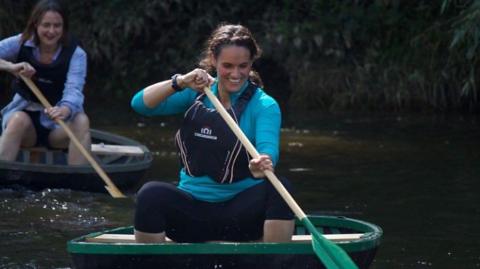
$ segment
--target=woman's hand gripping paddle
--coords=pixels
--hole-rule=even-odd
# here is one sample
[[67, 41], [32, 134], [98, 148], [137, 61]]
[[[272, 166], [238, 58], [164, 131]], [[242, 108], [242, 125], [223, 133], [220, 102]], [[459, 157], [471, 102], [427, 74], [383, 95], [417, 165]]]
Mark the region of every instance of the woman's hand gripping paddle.
[[[126, 197], [114, 184], [108, 176], [104, 171], [93, 158], [91, 155], [78, 140], [65, 122], [59, 119], [55, 120], [65, 131], [70, 139], [78, 149], [81, 153], [88, 161], [103, 180], [106, 184], [105, 188], [109, 192], [112, 197], [117, 198], [124, 198]], [[20, 75], [20, 76], [34, 94], [45, 108], [51, 108], [52, 106], [35, 84], [34, 84], [30, 78]]]
[[[266, 176], [295, 214], [301, 221], [312, 236], [312, 246], [315, 253], [324, 265], [329, 269], [358, 269], [357, 265], [353, 262], [343, 249], [323, 237], [307, 217], [303, 211], [272, 171], [266, 170], [264, 172]], [[205, 87], [204, 91], [216, 109], [220, 114], [224, 120], [253, 158], [257, 158], [259, 154], [255, 148], [217, 98], [211, 91], [209, 87]]]

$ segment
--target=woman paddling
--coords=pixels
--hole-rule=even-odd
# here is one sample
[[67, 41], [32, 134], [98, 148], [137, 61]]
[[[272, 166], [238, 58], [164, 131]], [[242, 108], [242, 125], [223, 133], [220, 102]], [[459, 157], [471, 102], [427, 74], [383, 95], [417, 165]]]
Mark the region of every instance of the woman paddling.
[[[138, 113], [151, 116], [185, 113], [184, 121], [176, 136], [176, 143], [180, 154], [182, 167], [178, 186], [162, 182], [148, 182], [138, 192], [134, 223], [136, 241], [141, 242], [163, 242], [166, 236], [177, 242], [201, 242], [218, 240], [235, 241], [245, 241], [262, 240], [268, 242], [289, 241], [293, 232], [294, 223], [292, 212], [270, 183], [264, 179], [264, 170], [272, 170], [278, 160], [281, 114], [277, 102], [263, 91], [260, 78], [252, 69], [252, 64], [260, 56], [261, 51], [249, 30], [244, 25], [221, 25], [211, 34], [198, 68], [184, 74], [176, 74], [170, 79], [149, 86], [137, 93], [132, 100], [132, 106]], [[261, 154], [259, 158], [251, 159], [241, 144], [202, 92], [205, 86], [210, 86], [225, 107], [237, 121], [243, 131]], [[287, 180], [283, 179], [284, 184], [289, 185]], [[209, 74], [216, 75], [215, 79]]]

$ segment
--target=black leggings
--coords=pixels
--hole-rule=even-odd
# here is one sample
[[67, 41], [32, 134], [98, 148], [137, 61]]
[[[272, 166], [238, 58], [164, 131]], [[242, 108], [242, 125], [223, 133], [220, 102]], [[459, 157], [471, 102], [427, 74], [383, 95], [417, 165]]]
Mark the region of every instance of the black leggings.
[[[137, 195], [134, 225], [136, 230], [148, 233], [157, 233], [166, 232], [166, 236], [177, 242], [201, 242], [218, 240], [225, 241], [248, 241], [260, 239], [263, 235], [263, 224], [265, 220], [292, 220], [295, 216], [278, 193], [266, 179], [265, 181], [254, 186], [238, 194], [230, 200], [216, 203], [197, 200], [187, 193], [168, 183], [156, 181], [152, 181], [144, 185], [140, 190]], [[286, 188], [290, 189], [289, 181], [283, 178], [282, 182]]]
[[43, 146], [51, 148], [50, 147], [49, 140], [48, 138], [51, 130], [48, 129], [41, 125], [40, 120], [40, 111], [33, 111], [23, 110], [23, 112], [27, 113], [30, 117], [32, 121], [32, 123], [36, 131], [37, 138], [35, 146]]

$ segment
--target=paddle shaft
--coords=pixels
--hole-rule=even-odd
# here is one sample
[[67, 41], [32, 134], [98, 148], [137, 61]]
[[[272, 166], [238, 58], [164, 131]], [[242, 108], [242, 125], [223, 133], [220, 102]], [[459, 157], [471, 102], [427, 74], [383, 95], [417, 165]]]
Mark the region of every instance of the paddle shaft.
[[[328, 269], [342, 269], [346, 268], [350, 269], [354, 269], [358, 268], [354, 262], [350, 258], [341, 248], [330, 242], [322, 235], [318, 232], [316, 228], [307, 217], [306, 215], [293, 198], [273, 172], [269, 170], [265, 170], [264, 172], [267, 178], [289, 206], [297, 217], [302, 221], [306, 228], [312, 235], [312, 246], [316, 254]], [[217, 98], [211, 91], [209, 87], [205, 87], [204, 91], [216, 109], [227, 124], [244, 146], [252, 157], [257, 158], [259, 157], [259, 153], [237, 124], [223, 106]]]
[[[122, 198], [126, 197], [114, 184], [112, 181], [91, 155], [80, 142], [73, 133], [68, 126], [64, 121], [60, 119], [55, 119], [56, 123], [60, 125], [65, 131], [70, 139], [81, 153], [87, 160], [107, 185], [105, 187], [112, 197], [117, 198]], [[20, 76], [34, 94], [45, 108], [51, 108], [52, 106], [42, 93], [30, 78], [20, 75]]]
[[[216, 109], [220, 114], [234, 133], [244, 146], [250, 155], [254, 158], [258, 158], [260, 155], [256, 149], [250, 141], [239, 127], [231, 116], [226, 110], [217, 98], [211, 91], [209, 88], [205, 88], [204, 91]], [[269, 170], [265, 170], [264, 172], [266, 176], [295, 214], [300, 220], [306, 217], [306, 215], [280, 181], [273, 172]]]

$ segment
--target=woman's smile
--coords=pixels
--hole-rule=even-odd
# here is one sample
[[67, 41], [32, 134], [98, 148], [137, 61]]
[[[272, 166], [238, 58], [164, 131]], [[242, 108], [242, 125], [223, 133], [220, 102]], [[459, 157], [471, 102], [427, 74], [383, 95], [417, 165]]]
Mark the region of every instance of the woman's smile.
[[37, 27], [37, 32], [40, 43], [41, 46], [56, 47], [63, 34], [63, 19], [61, 15], [57, 12], [53, 11], [47, 11], [44, 15]]
[[252, 62], [250, 51], [244, 47], [229, 45], [231, 46], [224, 47], [218, 57], [213, 61], [216, 68], [219, 81], [219, 89], [232, 93], [238, 91], [248, 78], [251, 70]]

